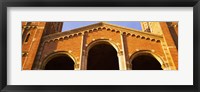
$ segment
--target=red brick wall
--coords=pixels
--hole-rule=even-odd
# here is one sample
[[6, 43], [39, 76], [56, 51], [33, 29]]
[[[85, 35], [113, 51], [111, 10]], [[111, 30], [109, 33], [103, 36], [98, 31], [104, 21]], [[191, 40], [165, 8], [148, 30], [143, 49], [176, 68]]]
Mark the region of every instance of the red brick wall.
[[168, 27], [166, 23], [167, 22], [160, 22], [161, 27], [163, 31], [163, 34], [166, 40], [168, 46], [173, 59], [175, 65], [178, 70], [178, 51], [172, 38], [172, 35], [171, 35]]
[[[69, 38], [60, 39], [59, 35], [57, 38], [52, 36], [51, 39], [51, 41], [48, 41], [42, 38], [42, 35], [44, 30], [43, 29], [34, 29], [30, 31], [31, 33], [30, 40], [34, 39], [33, 38], [34, 33], [35, 35], [35, 40], [31, 46], [31, 41], [26, 44], [23, 44], [22, 51], [26, 51], [26, 50], [30, 49], [28, 56], [22, 58], [22, 62], [24, 66], [23, 65], [23, 70], [29, 70], [32, 68], [33, 62], [35, 58], [38, 47], [40, 43], [41, 39], [45, 41], [45, 43], [43, 47], [39, 47], [39, 48], [43, 48], [41, 52], [41, 58], [39, 59], [41, 62], [50, 54], [54, 52], [63, 51], [67, 51], [75, 58], [77, 62], [80, 62], [81, 49], [82, 37], [84, 35], [80, 35], [72, 36]], [[133, 54], [138, 50], [153, 50], [153, 54], [154, 53], [158, 55], [163, 59], [166, 60], [162, 47], [161, 42], [164, 40], [160, 40], [163, 38], [156, 37], [159, 38], [159, 39], [155, 39], [155, 41], [151, 41], [151, 37], [150, 40], [142, 39], [141, 37], [137, 38], [136, 36], [126, 35], [125, 33], [125, 48], [127, 52], [126, 52], [128, 56], [127, 58], [130, 58], [132, 54]], [[123, 44], [121, 40], [121, 34], [118, 30], [118, 32], [110, 30], [104, 29], [100, 29], [96, 30], [86, 33], [87, 35], [85, 39], [86, 44], [83, 45], [89, 46], [88, 45], [95, 40], [100, 39], [107, 39], [115, 44], [120, 50], [124, 50], [122, 48]], [[169, 32], [169, 30], [165, 22], [161, 22], [163, 23], [160, 23], [163, 30], [163, 33], [166, 40], [168, 46], [175, 46], [172, 38]], [[170, 51], [172, 55], [173, 60], [175, 61], [175, 65], [178, 66], [178, 56], [177, 49], [175, 48], [170, 48]], [[45, 25], [46, 24], [41, 22], [39, 26], [44, 27]], [[123, 32], [129, 32], [126, 30], [127, 31], [119, 30]], [[27, 59], [28, 63], [23, 61]], [[161, 41], [160, 42], [156, 42], [158, 40], [159, 40]], [[37, 33], [35, 34], [35, 31], [37, 30]], [[118, 46], [117, 44], [118, 42]]]
[[142, 50], [151, 50], [149, 51], [154, 50], [153, 54], [154, 53], [160, 56], [161, 58], [162, 56], [165, 61], [164, 53], [162, 49], [161, 42], [158, 42], [144, 39], [138, 38], [137, 39], [134, 35], [134, 37], [130, 36], [128, 36], [126, 37], [127, 41], [126, 43], [127, 43], [128, 52], [129, 54], [129, 59], [131, 56], [132, 55], [136, 52], [138, 51], [135, 49]]
[[121, 46], [122, 48], [121, 41], [120, 33], [114, 32], [113, 33], [110, 29], [109, 31], [105, 29], [101, 29], [103, 30], [94, 31], [90, 33], [89, 32], [86, 40], [86, 44], [88, 44], [92, 42], [94, 38], [95, 40], [98, 39], [109, 39], [107, 40], [111, 39], [109, 40], [115, 43], [116, 46], [116, 43], [119, 43], [119, 47], [118, 45], [119, 49], [122, 49]]
[[[25, 32], [23, 28], [22, 31], [24, 31], [22, 35], [22, 37], [23, 35], [25, 39], [23, 39], [23, 41], [25, 40], [28, 33], [30, 33], [29, 41], [26, 43], [22, 42], [22, 52], [24, 52], [28, 53], [28, 54], [22, 57], [22, 62], [23, 70], [31, 70], [32, 68], [32, 64], [33, 66], [34, 60], [35, 58], [40, 44], [42, 36], [43, 36], [45, 26], [47, 25], [45, 24], [49, 25], [53, 25], [52, 23], [40, 22], [31, 22], [31, 24], [29, 25], [27, 25], [27, 22], [22, 22], [22, 26], [28, 26], [26, 27], [30, 29]], [[53, 30], [54, 31], [49, 33], [52, 33], [61, 32], [62, 22], [61, 24], [60, 22], [59, 27], [57, 31]], [[45, 29], [45, 31], [51, 31], [48, 27], [48, 30]], [[55, 29], [55, 28], [56, 27], [52, 28]]]
[[43, 29], [37, 29], [41, 27], [44, 27], [45, 23], [46, 22], [38, 22], [40, 23], [36, 22], [32, 22], [30, 26], [36, 25], [39, 27], [37, 28], [32, 28], [30, 29], [28, 33], [30, 32], [30, 37], [28, 42], [27, 43], [23, 43], [22, 46], [22, 52], [27, 52], [28, 54], [28, 55], [22, 58], [22, 62], [23, 70], [31, 70], [33, 64], [38, 48], [38, 47], [40, 43], [41, 38], [43, 33]]
[[60, 40], [58, 40], [47, 42], [45, 43], [44, 48], [41, 55], [42, 55], [40, 60], [42, 61], [50, 54], [54, 52], [63, 51], [73, 51], [69, 54], [71, 55], [75, 58], [79, 57], [78, 58], [78, 62], [80, 59], [81, 43], [81, 37], [82, 39], [81, 35], [80, 35], [73, 37]]

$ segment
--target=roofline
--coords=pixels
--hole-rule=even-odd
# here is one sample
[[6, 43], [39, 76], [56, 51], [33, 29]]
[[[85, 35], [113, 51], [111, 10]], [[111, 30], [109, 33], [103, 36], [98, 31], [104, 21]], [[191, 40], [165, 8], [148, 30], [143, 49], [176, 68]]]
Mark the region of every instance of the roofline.
[[68, 35], [73, 34], [84, 31], [93, 29], [97, 27], [102, 27], [109, 26], [117, 28], [127, 30], [125, 31], [130, 33], [135, 32], [141, 34], [149, 35], [159, 37], [163, 37], [160, 35], [155, 34], [144, 32], [140, 31], [142, 30], [137, 30], [132, 28], [128, 28], [121, 26], [116, 25], [105, 22], [100, 22], [98, 23], [92, 24], [85, 26], [77, 28], [71, 30], [63, 31], [65, 32], [60, 32], [53, 34], [48, 35], [43, 37], [45, 39], [43, 40], [50, 38], [48, 37], [53, 37], [51, 36], [56, 37], [61, 35], [65, 36], [63, 35]]

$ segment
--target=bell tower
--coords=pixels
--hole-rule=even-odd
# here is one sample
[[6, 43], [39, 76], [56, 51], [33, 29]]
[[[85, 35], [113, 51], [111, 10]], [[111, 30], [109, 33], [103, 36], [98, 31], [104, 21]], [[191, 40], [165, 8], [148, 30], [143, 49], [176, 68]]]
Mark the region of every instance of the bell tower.
[[64, 23], [60, 22], [22, 22], [22, 64], [23, 70], [31, 70], [32, 68], [33, 63], [38, 49], [41, 41], [42, 37], [47, 35], [56, 33], [61, 32], [62, 28], [62, 24]]
[[159, 23], [161, 22], [141, 22], [142, 31], [145, 32], [154, 33], [152, 34], [162, 35], [163, 33]]
[[44, 31], [44, 35], [47, 35], [57, 33], [62, 31], [62, 27], [63, 23], [61, 22], [46, 22], [45, 28]]

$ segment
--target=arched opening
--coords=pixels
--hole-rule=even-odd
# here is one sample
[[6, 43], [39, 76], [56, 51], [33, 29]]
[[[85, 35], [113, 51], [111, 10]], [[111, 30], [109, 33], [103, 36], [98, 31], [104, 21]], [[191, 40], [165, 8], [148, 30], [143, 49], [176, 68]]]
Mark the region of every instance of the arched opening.
[[74, 62], [69, 56], [65, 55], [61, 55], [57, 56], [53, 58], [48, 61], [45, 67], [45, 70], [74, 70]]
[[132, 61], [132, 70], [163, 70], [160, 63], [159, 62], [153, 55], [149, 54], [140, 54], [142, 55], [137, 55]]
[[103, 44], [98, 44], [94, 46], [91, 48], [90, 49], [88, 53], [87, 64], [87, 69], [90, 70], [119, 70], [119, 64], [118, 59], [117, 52], [113, 46], [109, 44], [105, 43], [101, 43]]

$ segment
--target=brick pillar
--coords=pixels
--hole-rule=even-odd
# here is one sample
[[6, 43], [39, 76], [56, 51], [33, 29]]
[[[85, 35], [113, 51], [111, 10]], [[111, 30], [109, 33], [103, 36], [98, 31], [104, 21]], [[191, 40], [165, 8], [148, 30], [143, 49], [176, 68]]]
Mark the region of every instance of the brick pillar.
[[[170, 30], [166, 22], [160, 22], [161, 27], [163, 31], [163, 36], [165, 40], [166, 44], [164, 44], [166, 49], [170, 52], [169, 53], [165, 53], [167, 57], [165, 58], [167, 58], [169, 62], [169, 66], [171, 67], [175, 67], [173, 68], [178, 69], [178, 50], [176, 46], [175, 42], [173, 38], [174, 38], [171, 32], [170, 31]], [[178, 41], [178, 36], [176, 40]]]
[[[33, 62], [34, 64], [34, 60], [36, 56], [36, 55], [42, 36], [44, 30], [45, 22], [33, 22], [28, 26], [26, 27], [28, 31], [27, 33], [29, 34], [30, 32], [30, 36], [27, 42], [23, 42], [22, 45], [22, 53], [26, 55], [22, 55], [22, 69], [25, 70], [31, 70], [32, 68]], [[25, 35], [27, 35], [26, 33]]]

